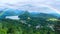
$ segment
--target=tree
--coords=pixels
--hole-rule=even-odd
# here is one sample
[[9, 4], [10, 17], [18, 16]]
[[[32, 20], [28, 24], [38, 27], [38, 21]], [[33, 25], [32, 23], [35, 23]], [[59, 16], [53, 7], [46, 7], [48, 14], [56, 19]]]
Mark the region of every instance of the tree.
[[19, 15], [19, 18], [22, 20], [26, 20], [30, 15], [31, 14], [27, 11], [26, 11], [21, 15]]

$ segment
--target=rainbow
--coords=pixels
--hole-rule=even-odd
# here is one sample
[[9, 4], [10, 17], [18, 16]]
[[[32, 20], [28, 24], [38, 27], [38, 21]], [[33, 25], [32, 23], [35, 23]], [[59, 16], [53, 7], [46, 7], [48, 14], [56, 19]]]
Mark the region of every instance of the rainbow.
[[46, 7], [54, 11], [58, 14], [60, 14], [60, 10], [59, 10], [56, 8], [48, 4], [32, 4], [36, 6], [34, 7]]
[[[38, 4], [38, 7], [42, 6], [43, 7], [47, 7], [53, 10], [57, 13], [60, 14], [60, 11], [57, 9], [51, 6], [51, 5], [42, 4], [39, 6]], [[0, 16], [1, 16], [7, 11], [5, 10], [9, 10], [5, 8], [1, 14], [0, 12]]]
[[2, 13], [0, 13], [0, 17], [1, 16], [5, 13], [7, 9], [6, 8], [2, 10]]
[[47, 7], [53, 10], [57, 13], [60, 14], [60, 11], [57, 9], [49, 5], [47, 5]]

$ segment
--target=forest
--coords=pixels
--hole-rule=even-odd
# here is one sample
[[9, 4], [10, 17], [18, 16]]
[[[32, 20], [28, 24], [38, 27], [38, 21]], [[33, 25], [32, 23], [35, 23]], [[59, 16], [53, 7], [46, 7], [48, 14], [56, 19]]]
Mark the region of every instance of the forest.
[[4, 18], [0, 18], [0, 34], [59, 34], [60, 32], [60, 18], [59, 18], [56, 16], [49, 14], [40, 13], [38, 14], [32, 14], [28, 12], [23, 12], [25, 13], [19, 15], [17, 16], [21, 19], [17, 20], [9, 19]]

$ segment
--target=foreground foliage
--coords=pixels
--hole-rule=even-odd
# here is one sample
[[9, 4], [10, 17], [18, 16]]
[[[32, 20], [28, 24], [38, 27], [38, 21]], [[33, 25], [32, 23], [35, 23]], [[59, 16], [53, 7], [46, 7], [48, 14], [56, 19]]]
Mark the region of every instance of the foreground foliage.
[[56, 32], [59, 31], [55, 29], [57, 28], [54, 28], [60, 24], [59, 21], [60, 23], [59, 19], [60, 21], [60, 19], [53, 17], [52, 16], [48, 17], [48, 15], [44, 17], [43, 18], [44, 15], [43, 13], [43, 16], [40, 16], [40, 14], [36, 17], [35, 17], [31, 15], [27, 12], [23, 13], [25, 14], [19, 15], [20, 20], [16, 20], [8, 19], [0, 19], [0, 34], [60, 34]]

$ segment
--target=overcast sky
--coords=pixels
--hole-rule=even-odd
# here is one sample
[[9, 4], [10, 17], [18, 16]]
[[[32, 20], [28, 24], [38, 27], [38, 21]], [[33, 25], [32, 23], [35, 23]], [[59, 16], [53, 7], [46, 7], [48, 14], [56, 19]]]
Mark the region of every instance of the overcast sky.
[[53, 8], [51, 9], [53, 9], [59, 12], [60, 10], [60, 0], [0, 0], [0, 10], [5, 8], [9, 8], [18, 9], [29, 10], [33, 11], [32, 10], [36, 11], [40, 11], [40, 8], [43, 7], [41, 10], [46, 6], [47, 7], [48, 6]]

